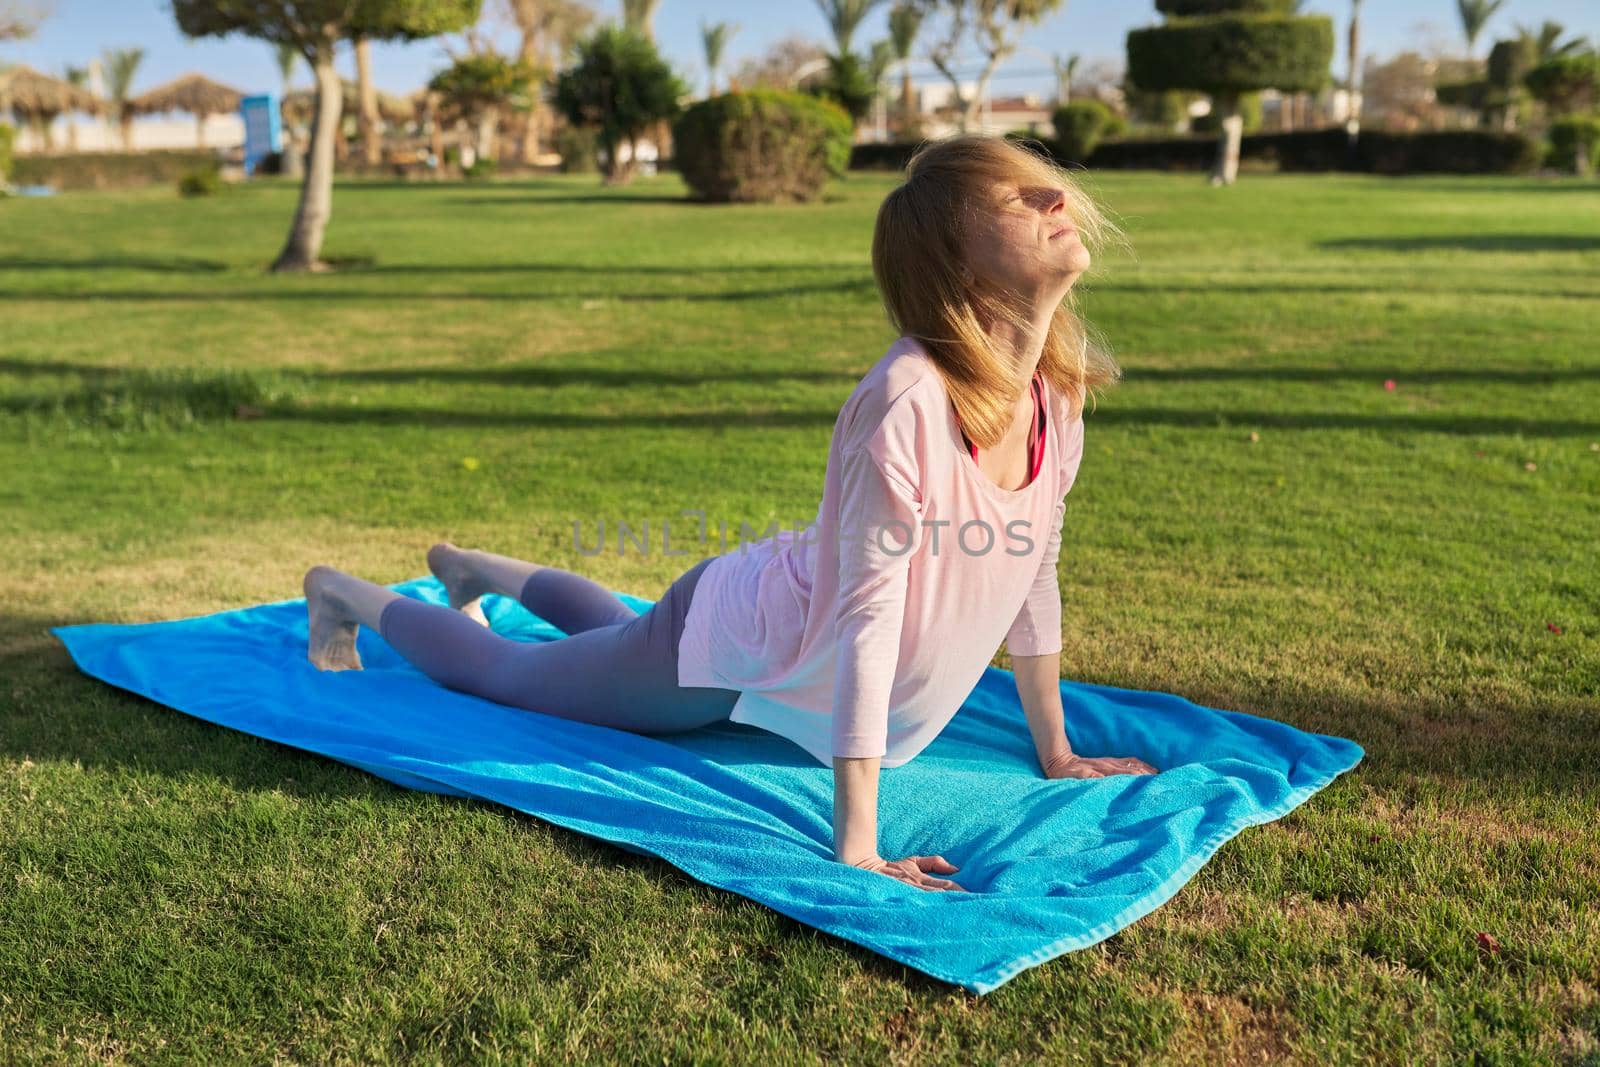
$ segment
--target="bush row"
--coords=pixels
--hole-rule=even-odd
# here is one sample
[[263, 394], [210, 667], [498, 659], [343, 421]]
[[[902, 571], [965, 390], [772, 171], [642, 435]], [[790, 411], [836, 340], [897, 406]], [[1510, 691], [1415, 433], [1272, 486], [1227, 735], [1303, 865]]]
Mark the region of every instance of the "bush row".
[[161, 150], [130, 153], [87, 153], [31, 154], [14, 158], [11, 180], [18, 185], [50, 185], [63, 190], [114, 188], [176, 183], [187, 174], [216, 166], [217, 158], [215, 152], [198, 150]]
[[[1352, 150], [1343, 127], [1319, 130], [1245, 135], [1241, 141], [1241, 161], [1275, 165], [1283, 171], [1321, 171], [1344, 170], [1383, 174], [1430, 173], [1510, 173], [1529, 170], [1539, 166], [1543, 149], [1538, 141], [1520, 132], [1475, 130], [1404, 133], [1364, 130]], [[1208, 170], [1215, 164], [1218, 143], [1216, 135], [1102, 140], [1083, 159], [1072, 158], [1053, 142], [1040, 138], [1040, 142], [1063, 164], [1112, 169]], [[851, 169], [902, 169], [918, 145], [914, 143], [856, 144], [851, 159]]]

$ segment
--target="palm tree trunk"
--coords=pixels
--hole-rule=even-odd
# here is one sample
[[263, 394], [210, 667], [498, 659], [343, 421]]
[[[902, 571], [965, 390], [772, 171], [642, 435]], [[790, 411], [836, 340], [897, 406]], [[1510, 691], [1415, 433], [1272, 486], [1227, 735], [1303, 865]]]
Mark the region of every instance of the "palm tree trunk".
[[275, 271], [302, 271], [326, 269], [320, 260], [320, 251], [326, 226], [331, 216], [333, 184], [334, 143], [338, 135], [342, 114], [343, 92], [334, 62], [333, 42], [329, 41], [320, 46], [312, 62], [316, 85], [315, 114], [311, 131], [311, 150], [306, 175], [302, 183], [297, 212], [286, 244], [271, 268]]
[[906, 136], [904, 132], [910, 128], [913, 116], [913, 96], [914, 92], [912, 80], [908, 63], [903, 67], [902, 78], [902, 114], [901, 118], [902, 126], [902, 136]]
[[195, 115], [196, 125], [196, 147], [204, 150], [205, 144], [204, 130], [206, 115], [202, 113]]
[[491, 105], [483, 110], [478, 119], [476, 135], [476, 149], [478, 158], [493, 161], [496, 157], [496, 132], [499, 120], [498, 107]]
[[1242, 131], [1242, 118], [1239, 111], [1239, 99], [1237, 94], [1220, 94], [1213, 100], [1221, 119], [1218, 157], [1211, 178], [1211, 185], [1231, 185], [1236, 181], [1239, 163], [1239, 154]]
[[371, 42], [366, 38], [360, 38], [355, 43], [358, 77], [359, 123], [364, 161], [368, 164], [378, 164], [381, 160], [381, 135], [376, 90], [372, 79]]

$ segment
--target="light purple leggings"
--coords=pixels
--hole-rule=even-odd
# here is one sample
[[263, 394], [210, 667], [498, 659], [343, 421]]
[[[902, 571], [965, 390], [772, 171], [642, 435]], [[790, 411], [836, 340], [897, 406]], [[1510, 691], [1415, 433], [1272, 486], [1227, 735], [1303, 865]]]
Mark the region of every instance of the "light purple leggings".
[[456, 610], [402, 596], [386, 605], [379, 618], [379, 634], [423, 673], [445, 687], [528, 710], [646, 734], [679, 732], [726, 719], [740, 693], [732, 689], [678, 686], [677, 650], [693, 591], [711, 556], [679, 576], [648, 611], [639, 614], [597, 582], [565, 570], [544, 567], [529, 576], [518, 598], [523, 606], [569, 635], [552, 641], [528, 642], [505, 638]]

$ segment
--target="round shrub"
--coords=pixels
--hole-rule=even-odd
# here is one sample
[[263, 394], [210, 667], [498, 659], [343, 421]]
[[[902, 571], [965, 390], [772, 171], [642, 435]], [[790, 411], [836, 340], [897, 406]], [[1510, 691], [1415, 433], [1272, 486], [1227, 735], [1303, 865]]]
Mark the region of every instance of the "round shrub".
[[843, 176], [849, 163], [854, 130], [850, 116], [837, 104], [802, 93], [769, 89], [753, 89], [726, 93], [692, 104], [672, 126], [676, 165], [696, 199], [719, 202], [805, 202], [818, 198], [829, 177]]
[[[1551, 165], [1560, 169], [1582, 173], [1593, 172], [1597, 154], [1600, 150], [1600, 115], [1576, 115], [1558, 119], [1551, 124], [1549, 131], [1551, 149], [1549, 159]], [[1581, 155], [1588, 165], [1587, 172], [1580, 164], [1580, 146], [1584, 149]]]
[[598, 133], [592, 126], [576, 126], [568, 124], [559, 128], [553, 136], [554, 147], [561, 160], [559, 168], [563, 173], [592, 173], [598, 171], [597, 150]]
[[219, 169], [214, 166], [189, 171], [179, 179], [178, 190], [183, 197], [193, 197], [215, 195], [224, 189]]
[[1058, 154], [1063, 158], [1076, 162], [1087, 160], [1110, 124], [1113, 114], [1108, 106], [1096, 99], [1074, 100], [1055, 109], [1052, 115]]

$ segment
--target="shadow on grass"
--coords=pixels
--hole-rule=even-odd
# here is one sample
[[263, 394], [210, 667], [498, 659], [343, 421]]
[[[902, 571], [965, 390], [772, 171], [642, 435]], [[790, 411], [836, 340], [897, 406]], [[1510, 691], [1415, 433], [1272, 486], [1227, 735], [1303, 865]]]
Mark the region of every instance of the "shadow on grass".
[[1352, 250], [1406, 253], [1446, 250], [1461, 250], [1485, 253], [1574, 252], [1587, 252], [1600, 249], [1600, 235], [1558, 234], [1504, 234], [1479, 233], [1465, 234], [1400, 237], [1352, 237], [1331, 239], [1315, 242], [1313, 247], [1332, 250]]
[[1593, 366], [1552, 368], [1456, 367], [1399, 370], [1378, 368], [1340, 367], [1235, 367], [1223, 366], [1155, 367], [1140, 366], [1127, 369], [1124, 378], [1126, 383], [1206, 382], [1276, 382], [1322, 384], [1338, 381], [1380, 383], [1389, 378], [1396, 378], [1407, 386], [1448, 383], [1551, 384], [1600, 380], [1600, 362]]
[[132, 270], [163, 273], [218, 273], [228, 270], [228, 264], [215, 260], [179, 256], [165, 257], [113, 254], [102, 254], [91, 257], [75, 259], [31, 256], [0, 256], [0, 270], [65, 270], [69, 271], [103, 269], [118, 270]]
[[1182, 294], [1209, 296], [1228, 294], [1243, 296], [1275, 296], [1296, 294], [1319, 296], [1335, 293], [1380, 296], [1392, 298], [1437, 295], [1465, 298], [1478, 296], [1500, 298], [1600, 300], [1600, 286], [1590, 290], [1491, 288], [1471, 288], [1447, 285], [1429, 287], [1411, 284], [1400, 286], [1388, 279], [1366, 284], [1346, 284], [1330, 282], [1295, 283], [1237, 283], [1220, 281], [1195, 284], [1154, 281], [1146, 283], [1100, 282], [1085, 291], [1093, 294], [1114, 293], [1135, 296], [1158, 296]]
[[[89, 381], [73, 395], [14, 393], [0, 400], [0, 410], [16, 414], [51, 406], [58, 401], [94, 408], [99, 401], [114, 401], [118, 411], [164, 410], [178, 399], [219, 418], [232, 416], [238, 401], [259, 406], [268, 420], [332, 424], [377, 424], [444, 427], [533, 427], [581, 429], [628, 427], [719, 429], [767, 427], [826, 428], [836, 424], [838, 413], [835, 407], [788, 410], [705, 410], [674, 412], [617, 411], [476, 410], [438, 406], [330, 405], [296, 393], [240, 392], [253, 384], [205, 380], [168, 382], [133, 369], [58, 361], [0, 360], [0, 372], [22, 376], [77, 375]], [[1529, 437], [1592, 437], [1600, 433], [1600, 420], [1523, 418], [1513, 415], [1474, 416], [1424, 413], [1286, 412], [1269, 409], [1122, 407], [1112, 401], [1084, 416], [1100, 425], [1166, 426], [1195, 429], [1268, 428], [1283, 430], [1351, 430], [1458, 435], [1521, 435]], [[675, 372], [613, 368], [553, 367], [534, 364], [501, 368], [415, 367], [362, 370], [295, 372], [306, 381], [406, 383], [468, 382], [542, 388], [581, 384], [611, 389], [639, 386], [693, 386], [714, 382], [836, 382], [842, 387], [858, 379], [856, 371], [836, 370]], [[1222, 377], [1277, 377], [1279, 372], [1241, 373], [1213, 367]], [[1176, 369], [1147, 376], [1182, 380], [1192, 372]], [[1595, 377], [1600, 371], [1585, 368], [1562, 376], [1579, 379]], [[1282, 375], [1291, 381], [1315, 374], [1291, 370]], [[1532, 380], [1553, 380], [1554, 376], [1526, 372]], [[1502, 371], [1482, 372], [1489, 381]]]
[[[145, 290], [47, 291], [0, 290], [0, 301], [69, 303], [80, 304], [88, 299], [97, 302], [226, 304], [238, 301], [301, 301], [330, 303], [344, 301], [397, 302], [451, 302], [477, 300], [526, 302], [532, 301], [583, 300], [615, 301], [619, 304], [669, 302], [728, 302], [787, 298], [807, 294], [849, 293], [866, 295], [875, 292], [875, 284], [869, 276], [832, 282], [698, 292], [677, 290], [658, 293], [621, 292], [616, 290], [590, 291], [543, 291], [522, 289], [455, 291], [398, 291], [390, 289], [356, 289], [340, 286], [254, 291], [226, 291], [207, 293]], [[358, 269], [319, 276], [324, 278], [363, 273]]]
[[[545, 205], [604, 204], [612, 206], [672, 204], [704, 207], [727, 206], [705, 201], [695, 200], [683, 195], [676, 196], [650, 193], [636, 194], [624, 191], [616, 193], [578, 193], [562, 192], [549, 195], [525, 195], [509, 196], [488, 194], [450, 197], [443, 200], [445, 204], [460, 206], [484, 206], [535, 207]], [[533, 186], [527, 190], [537, 193], [539, 187]]]
[[[663, 428], [831, 427], [837, 421], [837, 411], [831, 408], [812, 411], [695, 411], [669, 414], [512, 411], [469, 411], [444, 408], [390, 407], [363, 404], [358, 407], [280, 407], [269, 410], [268, 418], [331, 424], [371, 423], [419, 426], [589, 428], [653, 426]], [[1104, 407], [1086, 418], [1103, 424], [1160, 425], [1202, 429], [1223, 429], [1240, 426], [1296, 430], [1344, 429], [1474, 436], [1515, 434], [1533, 437], [1590, 437], [1600, 432], [1600, 421], [1522, 419], [1513, 417], [1488, 417], [1283, 413], [1267, 410], [1202, 411], [1177, 409], [1119, 409]]]
[[379, 265], [364, 269], [352, 269], [344, 273], [397, 274], [428, 274], [439, 273], [504, 274], [535, 273], [613, 275], [626, 274], [655, 274], [674, 277], [697, 274], [720, 274], [807, 273], [843, 271], [865, 275], [869, 268], [863, 263], [766, 263], [707, 265], [689, 263], [661, 264], [624, 263], [620, 264], [582, 264], [550, 262], [470, 264], [450, 263], [431, 264], [425, 263]]

